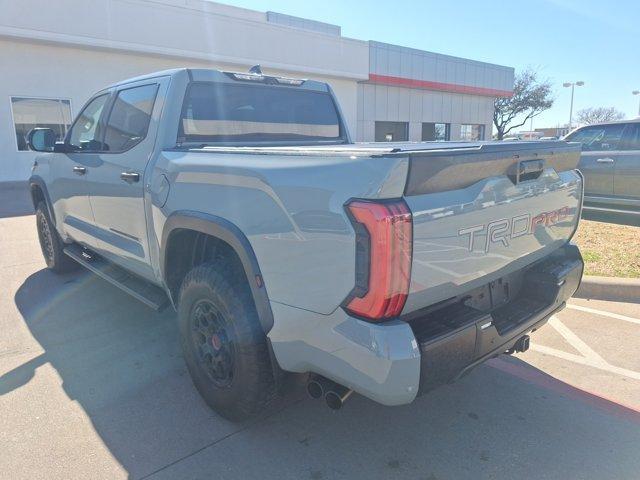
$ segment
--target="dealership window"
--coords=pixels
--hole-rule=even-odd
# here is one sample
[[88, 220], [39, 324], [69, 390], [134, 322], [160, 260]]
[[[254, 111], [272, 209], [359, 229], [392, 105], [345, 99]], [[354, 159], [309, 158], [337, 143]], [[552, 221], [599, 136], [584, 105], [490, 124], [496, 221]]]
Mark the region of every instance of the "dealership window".
[[485, 132], [485, 126], [480, 124], [462, 124], [461, 127], [460, 139], [463, 141], [475, 141], [484, 140]]
[[450, 123], [422, 123], [422, 141], [446, 141], [450, 140]]
[[11, 97], [11, 104], [18, 151], [28, 151], [27, 136], [34, 127], [43, 127], [50, 128], [55, 132], [56, 140], [63, 140], [70, 125], [71, 121], [71, 111], [70, 100], [64, 99], [39, 98], [17, 97]]
[[408, 140], [408, 122], [391, 122], [379, 121], [375, 123], [375, 141], [378, 142], [404, 141]]

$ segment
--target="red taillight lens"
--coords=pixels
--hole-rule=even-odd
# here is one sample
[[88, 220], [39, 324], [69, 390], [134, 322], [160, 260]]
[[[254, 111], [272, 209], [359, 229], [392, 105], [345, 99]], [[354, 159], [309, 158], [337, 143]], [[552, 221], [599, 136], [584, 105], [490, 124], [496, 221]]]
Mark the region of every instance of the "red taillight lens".
[[351, 314], [373, 320], [388, 319], [399, 315], [403, 309], [409, 290], [412, 256], [412, 214], [403, 200], [388, 202], [353, 201], [346, 206], [354, 219], [357, 238], [356, 269], [357, 284], [345, 307]]

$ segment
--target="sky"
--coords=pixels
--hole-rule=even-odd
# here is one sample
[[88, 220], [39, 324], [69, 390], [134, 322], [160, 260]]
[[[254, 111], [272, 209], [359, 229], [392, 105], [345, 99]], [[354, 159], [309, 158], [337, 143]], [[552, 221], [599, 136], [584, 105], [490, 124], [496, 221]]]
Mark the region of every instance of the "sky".
[[640, 0], [540, 0], [536, 1], [406, 0], [295, 0], [219, 0], [220, 2], [261, 11], [273, 11], [341, 25], [343, 36], [364, 40], [373, 40], [514, 67], [517, 71], [530, 67], [538, 71], [540, 78], [552, 81], [555, 101], [553, 107], [534, 119], [533, 128], [552, 127], [569, 123], [570, 88], [562, 88], [564, 82], [584, 81], [585, 85], [575, 89], [574, 112], [587, 107], [614, 107], [630, 118], [638, 117], [640, 95], [633, 96], [631, 92], [640, 88]]

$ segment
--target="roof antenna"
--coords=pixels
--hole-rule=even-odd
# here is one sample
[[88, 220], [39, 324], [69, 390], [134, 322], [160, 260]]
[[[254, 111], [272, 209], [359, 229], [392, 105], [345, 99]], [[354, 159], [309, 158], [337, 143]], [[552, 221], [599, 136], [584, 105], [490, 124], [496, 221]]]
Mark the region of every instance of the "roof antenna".
[[252, 66], [249, 70], [249, 73], [253, 74], [262, 75], [262, 72], [260, 64]]

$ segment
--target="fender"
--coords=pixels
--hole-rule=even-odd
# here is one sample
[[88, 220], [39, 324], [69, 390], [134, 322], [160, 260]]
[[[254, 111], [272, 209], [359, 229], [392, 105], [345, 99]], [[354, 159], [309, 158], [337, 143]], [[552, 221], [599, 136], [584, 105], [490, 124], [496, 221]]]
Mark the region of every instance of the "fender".
[[30, 194], [34, 208], [34, 211], [37, 206], [37, 201], [33, 194], [33, 187], [38, 186], [43, 193], [45, 201], [46, 206], [51, 220], [55, 227], [56, 223], [56, 218], [53, 210], [53, 206], [49, 195], [48, 190], [44, 181], [39, 175], [33, 175], [28, 179]]
[[[163, 228], [160, 250], [160, 265], [162, 276], [166, 282], [166, 247], [171, 232], [177, 229], [187, 229], [210, 235], [219, 239], [231, 246], [240, 259], [248, 281], [261, 325], [266, 335], [271, 329], [273, 325], [273, 316], [263, 278], [261, 274], [257, 259], [249, 241], [243, 233], [236, 225], [221, 217], [200, 212], [187, 210], [180, 210], [171, 214], [166, 221]], [[261, 280], [258, 284], [257, 280], [258, 276]]]

